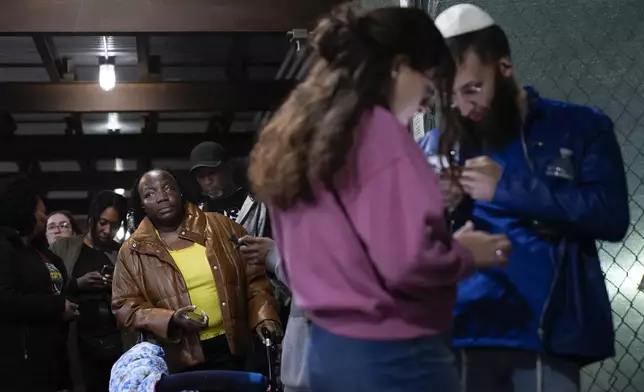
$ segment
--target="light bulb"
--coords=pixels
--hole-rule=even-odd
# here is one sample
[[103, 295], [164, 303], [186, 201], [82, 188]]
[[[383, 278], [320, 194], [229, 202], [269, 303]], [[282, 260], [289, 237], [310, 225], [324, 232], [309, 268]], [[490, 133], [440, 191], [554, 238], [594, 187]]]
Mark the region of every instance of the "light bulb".
[[116, 85], [116, 81], [115, 66], [112, 64], [101, 64], [99, 67], [99, 86], [105, 91], [109, 91], [113, 89]]
[[114, 189], [114, 192], [120, 195], [124, 195], [125, 193], [125, 189], [121, 188], [116, 188], [118, 189]]

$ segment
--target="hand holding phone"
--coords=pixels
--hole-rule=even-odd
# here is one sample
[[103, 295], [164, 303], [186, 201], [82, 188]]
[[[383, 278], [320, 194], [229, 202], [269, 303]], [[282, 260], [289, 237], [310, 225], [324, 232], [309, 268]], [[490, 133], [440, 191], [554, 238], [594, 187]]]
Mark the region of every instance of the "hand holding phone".
[[232, 233], [230, 237], [229, 238], [230, 241], [234, 243], [236, 248], [238, 248], [241, 246], [247, 245], [246, 243], [237, 237], [235, 233]]
[[174, 313], [172, 320], [175, 326], [187, 332], [197, 332], [207, 328], [209, 320], [207, 314], [202, 311], [197, 312], [195, 306], [192, 305], [181, 308]]

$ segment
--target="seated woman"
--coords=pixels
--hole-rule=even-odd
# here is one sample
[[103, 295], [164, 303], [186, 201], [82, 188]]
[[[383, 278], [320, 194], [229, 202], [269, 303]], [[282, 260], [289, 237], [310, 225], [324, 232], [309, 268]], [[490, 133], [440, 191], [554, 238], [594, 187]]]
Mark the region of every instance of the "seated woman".
[[260, 332], [264, 327], [273, 333], [279, 333], [280, 328], [269, 281], [262, 266], [247, 264], [240, 255], [236, 240], [247, 234], [242, 227], [220, 214], [203, 212], [194, 204], [185, 202], [176, 180], [171, 174], [161, 170], [153, 170], [143, 175], [132, 191], [132, 204], [136, 221], [145, 216], [136, 230], [121, 248], [113, 279], [113, 292], [112, 309], [119, 322], [128, 328], [154, 334], [165, 351], [170, 372], [201, 370], [242, 370], [245, 360], [244, 356], [252, 342], [252, 331]]
[[0, 332], [3, 342], [0, 352], [0, 390], [18, 392], [52, 392], [72, 388], [68, 372], [65, 345], [65, 321], [77, 316], [77, 306], [65, 299], [63, 290], [67, 281], [67, 275], [62, 261], [34, 239], [44, 233], [46, 218], [45, 206], [26, 178], [18, 175], [0, 177], [0, 308], [2, 312], [0, 319]]

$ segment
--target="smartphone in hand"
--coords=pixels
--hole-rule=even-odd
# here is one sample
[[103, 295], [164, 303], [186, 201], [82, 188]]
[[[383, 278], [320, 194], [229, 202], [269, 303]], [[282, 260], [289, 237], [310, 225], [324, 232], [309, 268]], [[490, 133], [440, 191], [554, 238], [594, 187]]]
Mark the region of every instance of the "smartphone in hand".
[[191, 319], [198, 322], [202, 322], [203, 321], [205, 317], [204, 316], [201, 312], [198, 312], [195, 310], [187, 313], [186, 312], [186, 316]]
[[233, 232], [229, 238], [230, 241], [234, 243], [236, 248], [241, 247], [239, 246], [248, 245], [242, 241], [241, 241]]

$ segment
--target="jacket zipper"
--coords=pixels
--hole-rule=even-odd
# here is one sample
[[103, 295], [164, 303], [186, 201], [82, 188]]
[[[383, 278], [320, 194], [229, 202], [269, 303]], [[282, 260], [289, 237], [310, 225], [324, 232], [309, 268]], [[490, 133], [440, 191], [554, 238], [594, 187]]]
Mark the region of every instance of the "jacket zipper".
[[530, 158], [526, 140], [524, 126], [522, 126], [520, 130], [520, 135], [522, 148], [524, 156], [525, 159], [531, 172], [534, 172], [534, 168], [532, 160]]
[[[556, 270], [551, 284], [549, 290], [548, 295], [544, 304], [540, 317], [539, 325], [537, 333], [542, 343], [545, 343], [545, 332], [544, 328], [545, 318], [546, 313], [550, 305], [554, 292], [555, 286], [557, 283], [561, 274], [561, 271], [563, 267], [563, 260], [561, 260], [558, 265], [556, 264]], [[551, 250], [551, 257], [556, 263], [557, 259], [556, 255], [553, 255]], [[565, 242], [564, 244], [559, 244], [556, 246], [565, 246]]]

